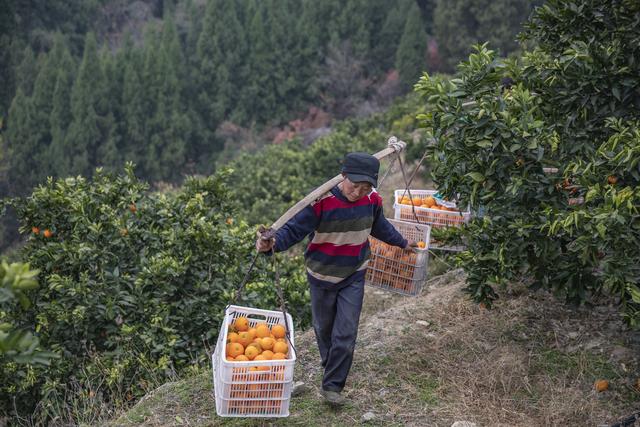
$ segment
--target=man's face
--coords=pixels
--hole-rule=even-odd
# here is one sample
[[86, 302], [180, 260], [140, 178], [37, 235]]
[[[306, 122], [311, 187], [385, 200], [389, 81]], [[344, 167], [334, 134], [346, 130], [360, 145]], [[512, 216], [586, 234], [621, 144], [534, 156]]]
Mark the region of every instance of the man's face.
[[355, 202], [359, 200], [363, 197], [367, 195], [372, 191], [373, 187], [370, 183], [366, 182], [352, 182], [347, 178], [345, 177], [342, 187], [342, 192], [345, 197], [351, 202]]

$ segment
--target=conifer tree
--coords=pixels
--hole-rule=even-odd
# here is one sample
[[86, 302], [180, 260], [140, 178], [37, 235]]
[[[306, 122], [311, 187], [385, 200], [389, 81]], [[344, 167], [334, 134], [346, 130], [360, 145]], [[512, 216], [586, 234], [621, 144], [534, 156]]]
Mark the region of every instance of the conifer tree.
[[22, 90], [24, 96], [30, 97], [32, 95], [33, 87], [38, 71], [38, 65], [36, 57], [30, 46], [28, 46], [22, 51], [20, 62], [16, 70], [16, 87]]
[[117, 170], [122, 163], [119, 147], [121, 140], [120, 126], [121, 108], [121, 96], [122, 78], [120, 74], [120, 70], [117, 66], [117, 60], [108, 49], [103, 48], [101, 55], [101, 61], [106, 89], [104, 93], [104, 97], [106, 112], [99, 120], [99, 124], [102, 136], [100, 143], [96, 150], [96, 166], [100, 166], [113, 171]]
[[75, 76], [75, 72], [76, 64], [69, 51], [65, 43], [59, 55], [58, 62], [58, 67], [55, 80], [55, 85], [52, 100], [52, 107], [49, 119], [49, 126], [51, 130], [52, 141], [49, 149], [48, 158], [50, 162], [48, 173], [57, 177], [67, 176], [70, 172], [71, 165], [69, 155], [71, 151], [66, 144], [67, 142], [66, 134], [72, 120], [71, 105], [71, 92]]
[[404, 29], [409, 7], [414, 0], [395, 1], [393, 6], [388, 9], [383, 23], [379, 32], [372, 32], [372, 34], [378, 34], [378, 39], [372, 43], [371, 59], [378, 65], [377, 69], [382, 72], [386, 72], [395, 66], [395, 55], [399, 45]]
[[37, 135], [30, 131], [34, 121], [34, 111], [31, 99], [24, 94], [23, 90], [19, 87], [9, 110], [7, 129], [7, 135], [9, 151], [8, 155], [9, 169], [8, 173], [9, 183], [9, 191], [13, 194], [20, 194], [35, 185], [39, 178], [39, 160], [44, 153], [39, 151]]
[[417, 5], [413, 4], [408, 11], [408, 16], [400, 42], [396, 54], [396, 67], [399, 73], [400, 80], [405, 89], [409, 89], [415, 84], [426, 67], [427, 36], [422, 21], [421, 15]]
[[[65, 40], [59, 32], [55, 37], [53, 48], [42, 60], [42, 65], [35, 80], [32, 99], [33, 107], [33, 115], [30, 129], [37, 142], [37, 151], [44, 153], [49, 151], [52, 140], [52, 133], [50, 119], [53, 108], [55, 88], [59, 66], [59, 62], [65, 48]], [[44, 155], [38, 157], [38, 170], [44, 173], [51, 174], [51, 160], [56, 161]]]
[[183, 61], [179, 49], [179, 43], [175, 27], [170, 17], [165, 17], [165, 23], [163, 31], [157, 66], [161, 76], [157, 95], [155, 112], [150, 121], [150, 138], [147, 145], [145, 160], [145, 169], [150, 180], [164, 180], [177, 181], [185, 161], [185, 134], [188, 128], [187, 117], [183, 110], [181, 77]]
[[103, 85], [103, 76], [97, 53], [97, 45], [94, 33], [88, 33], [85, 39], [85, 44], [83, 58], [78, 74], [73, 86], [71, 96], [71, 109], [73, 118], [68, 130], [66, 145], [69, 150], [68, 154], [70, 161], [70, 174], [80, 174], [89, 176], [95, 163], [95, 154], [97, 147], [101, 146], [102, 138], [101, 130], [98, 123], [98, 112], [102, 106], [102, 102], [100, 98], [103, 94], [101, 89]]
[[488, 41], [490, 48], [499, 50], [501, 55], [507, 55], [518, 47], [515, 40], [522, 23], [531, 11], [541, 1], [513, 0], [438, 0], [434, 14], [434, 35], [439, 45], [440, 55], [447, 70], [452, 71], [455, 65], [461, 60], [467, 57], [471, 50], [471, 46], [476, 43]]
[[295, 25], [296, 39], [296, 45], [295, 49], [297, 53], [294, 57], [293, 67], [298, 85], [298, 91], [299, 105], [295, 108], [299, 108], [305, 104], [311, 102], [316, 98], [318, 91], [316, 78], [319, 68], [321, 47], [320, 34], [316, 29], [322, 24], [314, 22], [312, 5], [318, 2], [306, 1], [302, 0], [302, 14], [296, 21]]
[[295, 89], [295, 84], [292, 74], [294, 63], [292, 56], [292, 48], [288, 28], [294, 28], [289, 9], [284, 2], [273, 0], [269, 0], [265, 2], [266, 8], [266, 14], [265, 19], [271, 52], [272, 59], [271, 76], [276, 102], [276, 107], [272, 112], [271, 117], [276, 121], [285, 119], [292, 93]]
[[139, 52], [131, 53], [130, 59], [126, 64], [124, 76], [123, 91], [122, 99], [124, 123], [124, 138], [123, 161], [133, 161], [137, 166], [138, 172], [142, 168], [141, 164], [144, 154], [143, 149], [147, 140], [147, 127], [146, 123], [147, 113], [144, 100], [142, 96], [143, 88], [141, 81], [142, 58]]
[[338, 47], [346, 41], [348, 42], [354, 55], [360, 60], [365, 60], [368, 56], [369, 52], [370, 28], [369, 29], [368, 13], [371, 6], [368, 0], [346, 0], [341, 6], [337, 15], [330, 28], [332, 46]]
[[197, 104], [198, 116], [195, 124], [200, 134], [200, 140], [191, 146], [190, 158], [197, 163], [200, 171], [206, 173], [211, 171], [215, 155], [223, 149], [223, 143], [215, 137], [215, 131], [219, 124], [226, 119], [235, 106], [237, 81], [243, 81], [238, 78], [241, 73], [240, 66], [246, 54], [242, 54], [246, 48], [245, 40], [237, 18], [234, 0], [215, 0], [208, 3], [206, 8], [202, 31], [198, 40], [197, 51], [198, 62], [197, 77], [199, 92], [197, 96]]
[[261, 3], [256, 6], [254, 15], [248, 27], [247, 39], [250, 47], [249, 62], [249, 77], [246, 83], [246, 87], [243, 92], [243, 102], [252, 108], [248, 112], [252, 120], [262, 123], [268, 122], [272, 111], [277, 107], [276, 91], [272, 78], [274, 62], [270, 53], [272, 50], [269, 37], [265, 28], [264, 15], [264, 8]]

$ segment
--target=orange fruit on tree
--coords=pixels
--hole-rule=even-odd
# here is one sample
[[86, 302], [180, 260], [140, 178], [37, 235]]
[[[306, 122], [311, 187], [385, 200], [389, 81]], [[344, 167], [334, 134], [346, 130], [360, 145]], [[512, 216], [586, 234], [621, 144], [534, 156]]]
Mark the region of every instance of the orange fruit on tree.
[[265, 350], [272, 350], [274, 347], [275, 340], [273, 338], [269, 337], [265, 337], [261, 339], [260, 343], [264, 351]]
[[600, 392], [605, 391], [609, 389], [609, 382], [606, 380], [597, 380], [594, 385], [596, 391]]
[[137, 211], [137, 207], [136, 207], [135, 203], [131, 203], [129, 206], [129, 208], [130, 212], [135, 213]]
[[607, 179], [608, 183], [612, 185], [615, 185], [618, 181], [618, 179], [616, 175], [609, 175]]
[[45, 229], [43, 234], [45, 238], [49, 238], [53, 236], [53, 232], [51, 230], [47, 229]]
[[249, 323], [247, 318], [245, 317], [239, 317], [237, 318], [236, 318], [233, 324], [237, 331], [247, 331], [249, 328]]
[[242, 344], [235, 342], [237, 343], [231, 343], [227, 344], [226, 349], [226, 354], [235, 358], [235, 357], [240, 355], [244, 353], [245, 350], [243, 345]]
[[237, 342], [244, 346], [245, 347], [249, 345], [252, 341], [252, 339], [248, 332], [244, 331], [239, 333], [238, 334]]
[[276, 339], [285, 337], [286, 333], [285, 327], [282, 325], [278, 324], [273, 326], [271, 331], [273, 335]]
[[262, 338], [267, 337], [271, 334], [271, 332], [267, 324], [263, 323], [256, 326], [256, 337]]
[[[243, 355], [236, 356], [235, 361], [249, 361], [249, 359], [246, 355], [242, 354]], [[246, 349], [245, 350], [246, 352]]]
[[39, 234], [40, 230], [38, 227], [34, 226], [31, 229], [32, 233], [35, 234]]
[[285, 342], [277, 342], [273, 345], [273, 349], [274, 353], [282, 353], [286, 355], [288, 352], [288, 344]]
[[253, 360], [260, 355], [260, 351], [256, 346], [250, 345], [244, 350], [244, 354], [249, 360]]

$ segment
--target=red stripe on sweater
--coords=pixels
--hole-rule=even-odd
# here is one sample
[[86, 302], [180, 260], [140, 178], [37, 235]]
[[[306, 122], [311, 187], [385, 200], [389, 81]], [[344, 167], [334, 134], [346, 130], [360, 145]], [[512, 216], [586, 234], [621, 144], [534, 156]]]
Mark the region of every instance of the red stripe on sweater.
[[355, 202], [347, 202], [341, 200], [334, 195], [320, 200], [312, 206], [317, 216], [320, 216], [321, 212], [335, 209], [356, 207], [373, 204], [378, 206], [382, 205], [382, 200], [377, 192], [373, 192], [368, 195], [363, 197]]
[[367, 244], [367, 240], [365, 242], [359, 245], [337, 245], [330, 243], [312, 244], [314, 243], [309, 244], [307, 251], [310, 252], [318, 251], [331, 256], [359, 256], [362, 249]]

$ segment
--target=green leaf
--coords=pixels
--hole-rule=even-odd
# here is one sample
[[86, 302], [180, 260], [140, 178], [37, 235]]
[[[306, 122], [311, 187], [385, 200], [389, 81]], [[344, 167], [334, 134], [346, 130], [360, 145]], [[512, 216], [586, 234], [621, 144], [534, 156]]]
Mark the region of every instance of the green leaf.
[[470, 177], [476, 182], [479, 183], [484, 181], [485, 180], [485, 176], [482, 174], [478, 172], [471, 172], [466, 175]]

